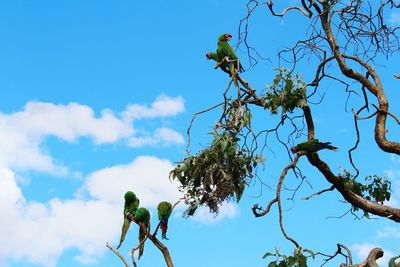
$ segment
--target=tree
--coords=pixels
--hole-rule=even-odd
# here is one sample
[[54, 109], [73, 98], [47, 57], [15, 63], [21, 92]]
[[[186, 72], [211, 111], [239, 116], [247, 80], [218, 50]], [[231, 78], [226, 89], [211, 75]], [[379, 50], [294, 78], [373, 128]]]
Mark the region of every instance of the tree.
[[[127, 215], [131, 220], [133, 222], [138, 226], [145, 235], [145, 239], [138, 244], [137, 246], [132, 248], [131, 253], [131, 258], [133, 266], [137, 267], [138, 265], [135, 259], [135, 251], [140, 249], [140, 246], [144, 244], [148, 239], [158, 248], [163, 255], [167, 267], [173, 267], [174, 265], [168, 249], [156, 236], [161, 225], [161, 221], [159, 222], [154, 231], [152, 235], [150, 232], [150, 225], [148, 229], [142, 222], [141, 222], [132, 214], [128, 213]], [[128, 262], [122, 254], [116, 249], [108, 243], [105, 246], [115, 253], [126, 267], [130, 266]], [[180, 201], [177, 201], [171, 208], [171, 212], [178, 205]], [[139, 257], [140, 259], [140, 254]]]
[[[290, 163], [283, 168], [275, 189], [275, 195], [264, 207], [256, 203], [252, 210], [255, 217], [265, 216], [276, 205], [279, 211], [278, 219], [283, 236], [295, 246], [293, 256], [286, 256], [279, 253], [267, 253], [265, 257], [274, 256], [278, 259], [270, 262], [270, 266], [307, 266], [307, 257], [313, 257], [317, 254], [306, 249], [285, 231], [283, 220], [282, 194], [284, 182], [288, 175], [293, 175], [301, 181], [294, 193], [301, 187], [307, 176], [299, 165], [299, 161], [304, 159], [311, 165], [329, 182], [330, 186], [311, 195], [306, 199], [331, 191], [338, 191], [344, 200], [350, 204], [349, 213], [368, 218], [373, 215], [400, 223], [400, 209], [386, 205], [385, 201], [389, 200], [391, 183], [387, 178], [372, 173], [364, 174], [359, 168], [354, 157], [362, 137], [373, 131], [376, 145], [386, 153], [400, 155], [400, 144], [398, 140], [391, 140], [388, 136], [387, 126], [389, 119], [400, 125], [400, 121], [389, 109], [389, 102], [379, 73], [374, 69], [375, 60], [382, 55], [388, 58], [399, 50], [398, 27], [388, 25], [387, 12], [400, 7], [395, 1], [327, 0], [301, 0], [299, 5], [285, 7], [271, 0], [265, 1], [250, 0], [247, 4], [248, 14], [240, 23], [239, 32], [239, 41], [247, 52], [252, 66], [257, 65], [257, 55], [254, 48], [249, 45], [249, 35], [248, 26], [255, 10], [266, 9], [274, 16], [285, 17], [290, 12], [295, 12], [309, 22], [309, 35], [304, 39], [300, 40], [288, 49], [281, 50], [278, 54], [281, 64], [277, 70], [277, 75], [266, 93], [254, 88], [240, 76], [236, 77], [239, 83], [235, 90], [231, 87], [232, 79], [223, 95], [224, 100], [213, 107], [195, 114], [192, 124], [196, 116], [221, 106], [223, 111], [212, 131], [213, 139], [210, 145], [194, 155], [188, 154], [171, 173], [172, 178], [179, 180], [188, 206], [187, 215], [193, 215], [197, 207], [202, 205], [209, 207], [210, 211], [217, 213], [220, 205], [227, 200], [235, 199], [239, 202], [245, 189], [257, 175], [257, 168], [263, 161], [263, 154], [272, 145], [267, 136], [274, 134], [276, 140], [281, 146], [277, 153], [286, 154]], [[322, 86], [329, 80], [335, 82], [350, 95], [360, 95], [360, 100], [351, 104], [352, 119], [354, 123], [355, 142], [348, 150], [348, 159], [342, 159], [344, 164], [352, 167], [335, 173], [329, 163], [321, 157], [317, 151], [299, 151], [293, 157], [289, 148], [297, 143], [304, 134], [310, 142], [318, 138], [312, 110], [320, 106], [329, 104], [320, 93]], [[346, 263], [342, 266], [377, 266], [376, 259], [383, 256], [383, 252], [380, 248], [373, 249], [367, 259], [359, 265], [353, 265], [350, 251], [344, 244], [338, 244], [336, 253], [330, 256], [325, 255], [326, 263], [338, 255], [345, 255]], [[253, 117], [259, 108], [280, 116], [275, 125], [271, 126], [266, 121], [264, 128], [260, 130], [253, 128]], [[308, 68], [313, 68], [315, 75], [311, 80], [304, 80], [300, 74], [303, 60], [307, 60]], [[375, 120], [373, 129], [360, 131], [359, 126], [360, 120]], [[190, 144], [190, 124], [188, 132]]]

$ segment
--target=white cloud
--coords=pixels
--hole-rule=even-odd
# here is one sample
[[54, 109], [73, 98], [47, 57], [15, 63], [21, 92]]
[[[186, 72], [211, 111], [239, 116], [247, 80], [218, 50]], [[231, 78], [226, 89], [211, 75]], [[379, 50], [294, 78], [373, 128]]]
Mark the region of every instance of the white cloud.
[[159, 136], [160, 139], [163, 140], [168, 143], [174, 143], [183, 144], [184, 142], [184, 138], [176, 131], [172, 129], [168, 128], [160, 128], [156, 130], [156, 136]]
[[395, 164], [400, 164], [400, 156], [392, 154], [391, 153], [390, 158], [391, 162]]
[[139, 197], [141, 206], [150, 207], [155, 207], [162, 200], [173, 202], [178, 200], [182, 196], [178, 189], [178, 183], [169, 181], [169, 172], [173, 167], [170, 161], [148, 156], [142, 156], [135, 159], [131, 164], [119, 165], [102, 169], [89, 175], [85, 187], [91, 196], [108, 201], [113, 202], [120, 201], [125, 192], [129, 190], [133, 191]]
[[110, 109], [104, 109], [98, 117], [91, 107], [75, 103], [70, 103], [66, 105], [57, 105], [52, 103], [34, 102], [28, 102], [22, 111], [10, 114], [0, 113], [0, 166], [7, 167], [17, 170], [33, 170], [50, 173], [56, 175], [64, 175], [69, 171], [62, 163], [52, 158], [44, 146], [44, 142], [50, 135], [68, 142], [75, 142], [82, 137], [92, 138], [96, 144], [106, 144], [115, 143], [122, 140], [126, 140], [128, 144], [134, 144], [133, 140], [138, 140], [135, 144], [148, 145], [159, 145], [180, 144], [184, 142], [182, 136], [174, 130], [169, 128], [158, 128], [152, 136], [142, 135], [133, 127], [134, 119], [155, 118], [173, 116], [184, 110], [183, 97], [170, 97], [162, 94], [152, 104], [150, 108], [136, 104], [129, 105], [125, 111], [116, 115]]
[[81, 263], [93, 263], [104, 254], [106, 242], [116, 242], [119, 236], [122, 221], [121, 212], [123, 205], [123, 195], [128, 190], [133, 190], [140, 199], [140, 205], [149, 208], [155, 208], [158, 203], [163, 200], [174, 202], [181, 197], [176, 184], [171, 183], [168, 178], [169, 172], [173, 167], [171, 162], [153, 157], [139, 157], [130, 164], [111, 167], [97, 171], [86, 177], [87, 181], [83, 189], [88, 195], [86, 199], [82, 198], [82, 192], [72, 199], [62, 200], [55, 198], [45, 203], [31, 202], [26, 200], [16, 182], [16, 176], [10, 169], [0, 168], [0, 214], [2, 214], [0, 221], [0, 236], [4, 242], [0, 242], [0, 264], [6, 260], [25, 261], [43, 266], [55, 266], [59, 257], [67, 250], [72, 248], [78, 250], [78, 254], [75, 259]]
[[55, 266], [58, 258], [67, 248], [78, 248], [81, 257], [96, 258], [100, 252], [104, 250], [105, 241], [115, 238], [115, 229], [120, 227], [118, 221], [120, 213], [116, 208], [109, 203], [99, 200], [93, 201], [73, 200], [63, 201], [54, 199], [47, 203], [27, 202], [15, 181], [15, 175], [8, 169], [0, 168], [0, 211], [2, 215], [0, 221], [0, 232], [3, 242], [0, 242], [0, 263], [7, 259], [24, 260], [43, 266]]
[[398, 170], [391, 169], [384, 171], [384, 175], [388, 177], [390, 179], [394, 179], [398, 177], [400, 177], [400, 171]]
[[184, 105], [184, 101], [181, 96], [175, 97], [171, 97], [164, 95], [160, 95], [156, 100], [156, 101], [152, 103], [151, 108], [146, 105], [133, 104], [128, 106], [126, 111], [123, 113], [124, 117], [128, 120], [133, 120], [147, 118], [174, 116], [184, 111], [185, 110]]
[[195, 221], [208, 224], [216, 223], [223, 220], [228, 218], [230, 219], [234, 218], [239, 215], [239, 210], [237, 204], [226, 202], [221, 206], [217, 217], [214, 214], [210, 213], [208, 208], [204, 207], [200, 207], [196, 212], [194, 216], [189, 218]]
[[181, 134], [174, 130], [169, 128], [159, 128], [155, 130], [155, 131], [152, 136], [132, 137], [130, 138], [128, 142], [131, 147], [141, 147], [146, 145], [150, 145], [153, 146], [161, 144], [165, 145], [176, 144], [182, 144], [184, 143], [184, 139]]
[[388, 238], [386, 237], [393, 238], [400, 238], [400, 228], [392, 227], [386, 227], [382, 229], [378, 229], [377, 234], [378, 237], [381, 238]]
[[71, 142], [76, 140], [79, 136], [92, 136], [97, 143], [113, 143], [125, 136], [131, 135], [133, 131], [131, 127], [116, 117], [111, 110], [106, 109], [101, 112], [101, 118], [96, 118], [93, 110], [87, 106], [75, 103], [70, 103], [66, 105], [56, 105], [51, 103], [35, 102], [28, 102], [25, 106], [24, 111], [13, 114], [7, 118], [7, 125], [14, 129], [18, 129], [21, 132], [26, 133], [36, 139], [41, 139], [42, 137], [52, 135]]
[[384, 204], [387, 205], [394, 207], [400, 207], [400, 200], [399, 202], [400, 196], [400, 172], [399, 168], [400, 164], [400, 157], [396, 155], [391, 155], [390, 158], [392, 165], [390, 168], [384, 171], [384, 175], [391, 181], [391, 193], [392, 193], [391, 197], [389, 201], [385, 201]]
[[[352, 246], [352, 249], [360, 262], [364, 261], [365, 259], [373, 248], [379, 247], [380, 246], [374, 244], [365, 242], [366, 243], [357, 243]], [[382, 258], [378, 259], [377, 262], [379, 266], [387, 266], [389, 261], [394, 255], [390, 250], [386, 250], [382, 248], [384, 250], [384, 254]]]
[[[10, 260], [34, 263], [41, 266], [52, 267], [56, 265], [59, 257], [68, 249], [75, 249], [79, 252], [75, 259], [81, 264], [94, 263], [104, 254], [106, 241], [116, 243], [119, 237], [122, 220], [121, 215], [121, 210], [123, 206], [123, 195], [128, 190], [134, 191], [140, 199], [140, 205], [153, 209], [159, 202], [164, 200], [174, 202], [181, 197], [176, 184], [171, 183], [168, 178], [169, 172], [173, 167], [172, 162], [154, 157], [146, 157], [142, 156], [129, 163], [99, 170], [86, 177], [86, 182], [81, 191], [75, 198], [63, 200], [55, 198], [45, 203], [32, 202], [26, 200], [16, 182], [16, 176], [10, 169], [0, 168], [0, 214], [2, 214], [0, 221], [0, 236], [4, 242], [0, 242], [0, 265]], [[237, 204], [226, 203], [221, 207], [219, 216], [215, 218], [204, 208], [200, 208], [193, 220], [203, 223], [215, 223], [227, 218], [235, 218], [238, 214]], [[88, 194], [86, 198], [82, 198], [82, 190]]]

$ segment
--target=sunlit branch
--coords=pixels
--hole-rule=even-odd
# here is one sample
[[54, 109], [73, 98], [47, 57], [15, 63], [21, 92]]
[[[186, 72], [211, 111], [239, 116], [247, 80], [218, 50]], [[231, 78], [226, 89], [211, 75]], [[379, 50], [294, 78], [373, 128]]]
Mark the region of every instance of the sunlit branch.
[[107, 242], [106, 245], [107, 249], [108, 248], [116, 254], [121, 260], [126, 267], [129, 267], [129, 265], [126, 260], [122, 255], [121, 253], [120, 253]]

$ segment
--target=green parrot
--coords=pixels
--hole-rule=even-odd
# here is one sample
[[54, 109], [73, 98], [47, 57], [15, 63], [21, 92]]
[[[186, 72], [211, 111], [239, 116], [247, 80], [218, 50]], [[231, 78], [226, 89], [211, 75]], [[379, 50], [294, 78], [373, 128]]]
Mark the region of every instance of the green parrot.
[[225, 58], [232, 61], [232, 62], [229, 63], [229, 69], [234, 82], [237, 87], [238, 85], [237, 80], [236, 75], [237, 77], [237, 71], [241, 72], [245, 70], [243, 68], [238, 59], [233, 49], [228, 43], [228, 41], [232, 38], [231, 34], [226, 33], [221, 35], [220, 35], [218, 39], [218, 45], [217, 52], [218, 56], [221, 60]]
[[125, 201], [124, 205], [124, 209], [123, 213], [124, 217], [124, 223], [123, 223], [121, 235], [119, 245], [117, 246], [117, 250], [121, 246], [124, 240], [131, 223], [130, 219], [127, 215], [128, 212], [133, 215], [134, 215], [139, 205], [139, 200], [136, 196], [132, 191], [127, 191], [124, 196]]
[[217, 62], [221, 61], [220, 60], [219, 56], [218, 58], [218, 53], [214, 52], [209, 52], [206, 54], [206, 58], [210, 60], [211, 59]]
[[[223, 59], [219, 58], [218, 53], [214, 52], [209, 52], [206, 54], [206, 58], [209, 60], [213, 60], [217, 62], [219, 64], [222, 60]], [[219, 65], [219, 68], [230, 75], [231, 75], [229, 68], [229, 66], [227, 62], [223, 62], [223, 63]]]
[[319, 140], [318, 139], [315, 139], [308, 141], [298, 144], [295, 146], [291, 148], [292, 153], [295, 153], [301, 151], [311, 152], [315, 152], [320, 150], [323, 149], [327, 149], [334, 150], [334, 151], [338, 149], [337, 147], [331, 145], [331, 142], [319, 142]]
[[[146, 208], [140, 207], [142, 208], [138, 208], [135, 214], [135, 217], [138, 221], [143, 223], [148, 230], [149, 230], [150, 226], [150, 213]], [[141, 255], [142, 256], [144, 249], [144, 243], [142, 243], [144, 239], [145, 239], [145, 235], [141, 228], [139, 230], [139, 242], [143, 244], [140, 245], [139, 250], [139, 254], [138, 258], [140, 259]]]
[[168, 240], [168, 238], [166, 236], [167, 231], [168, 227], [168, 220], [172, 212], [172, 204], [169, 202], [168, 202], [162, 201], [164, 202], [160, 202], [157, 207], [158, 213], [158, 217], [160, 221], [160, 224], [162, 232], [162, 239], [164, 239]]

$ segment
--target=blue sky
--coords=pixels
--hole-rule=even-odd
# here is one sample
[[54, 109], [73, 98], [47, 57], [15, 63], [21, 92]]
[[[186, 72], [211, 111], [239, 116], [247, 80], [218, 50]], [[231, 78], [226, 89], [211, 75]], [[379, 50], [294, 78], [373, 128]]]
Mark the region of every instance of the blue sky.
[[[0, 3], [0, 163], [0, 266], [43, 266], [47, 267], [86, 266], [118, 266], [120, 260], [105, 247], [106, 242], [116, 245], [122, 224], [123, 193], [132, 189], [139, 197], [142, 205], [154, 212], [157, 202], [165, 200], [174, 202], [181, 196], [174, 183], [168, 181], [168, 173], [185, 154], [187, 128], [194, 113], [222, 101], [221, 95], [229, 81], [224, 73], [213, 70], [213, 64], [205, 59], [205, 53], [216, 49], [216, 40], [219, 33], [230, 32], [237, 39], [238, 22], [246, 13], [245, 3], [238, 0], [172, 1], [4, 1]], [[201, 209], [193, 220], [180, 217], [183, 207], [179, 207], [171, 220], [167, 245], [176, 266], [207, 267], [226, 266], [266, 266], [268, 262], [261, 258], [264, 253], [278, 247], [291, 252], [291, 244], [284, 240], [279, 230], [276, 209], [266, 217], [255, 219], [250, 210], [254, 203], [267, 203], [273, 195], [273, 190], [264, 189], [260, 198], [260, 182], [255, 182], [246, 192], [240, 204], [232, 203], [225, 204], [216, 218]], [[399, 226], [387, 220], [355, 220], [351, 215], [340, 219], [326, 219], [331, 216], [341, 216], [350, 206], [341, 203], [339, 194], [333, 192], [304, 202], [300, 198], [330, 186], [303, 158], [300, 163], [313, 187], [303, 186], [293, 202], [286, 201], [285, 220], [287, 231], [305, 247], [327, 253], [335, 252], [337, 242], [351, 247], [356, 258], [362, 259], [372, 246], [382, 246], [388, 256], [400, 254], [397, 240], [400, 236]], [[271, 58], [244, 73], [243, 77], [261, 91], [273, 80], [277, 49], [288, 46], [307, 30], [307, 20], [291, 14], [285, 19], [272, 18], [259, 10], [250, 24], [250, 42], [266, 57]], [[335, 172], [348, 167], [346, 155], [355, 138], [351, 112], [344, 111], [346, 95], [340, 85], [327, 83], [322, 90], [327, 95], [324, 104], [313, 109], [320, 138], [331, 141], [341, 149], [335, 153], [328, 151], [321, 152]], [[357, 163], [363, 171], [360, 177], [375, 173], [389, 176], [393, 185], [393, 206], [400, 207], [400, 157], [381, 153], [373, 142], [372, 120], [359, 125], [368, 132], [362, 137]], [[392, 56], [387, 60], [379, 58], [378, 63], [386, 66], [378, 67], [394, 114], [400, 114], [398, 83], [392, 76], [399, 58]], [[260, 179], [274, 187], [281, 170], [288, 164], [286, 156], [278, 153], [283, 149], [272, 143], [275, 155], [266, 153], [265, 171], [260, 173]], [[210, 127], [219, 118], [217, 111], [198, 118], [192, 130], [192, 151], [208, 144]], [[162, 254], [148, 242], [139, 266], [163, 266]], [[132, 227], [120, 251], [128, 258], [131, 247], [137, 244], [137, 227]], [[264, 112], [257, 112], [255, 127], [272, 126], [276, 119]], [[390, 138], [398, 137], [399, 129], [390, 121]], [[302, 73], [307, 80], [312, 78], [305, 62]], [[287, 180], [288, 188], [298, 183], [291, 175]], [[390, 15], [393, 23], [398, 23], [399, 13]], [[239, 50], [238, 54], [248, 66], [245, 54]], [[360, 99], [352, 97], [349, 105], [356, 105]]]

